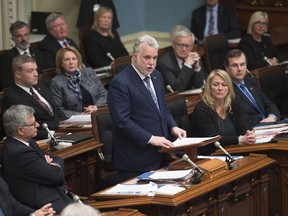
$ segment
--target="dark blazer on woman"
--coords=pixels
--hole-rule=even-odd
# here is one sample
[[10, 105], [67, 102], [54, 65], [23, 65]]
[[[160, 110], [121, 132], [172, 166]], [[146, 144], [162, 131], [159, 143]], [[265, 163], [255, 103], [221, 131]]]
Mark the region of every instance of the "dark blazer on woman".
[[35, 210], [29, 207], [27, 207], [16, 201], [14, 197], [11, 194], [9, 190], [9, 188], [6, 182], [0, 176], [0, 207], [5, 215], [6, 216], [27, 216], [31, 213], [35, 211]]
[[[228, 39], [233, 39], [242, 37], [241, 36], [240, 25], [237, 17], [237, 13], [235, 9], [229, 5], [221, 3], [219, 3], [218, 10], [218, 21], [217, 19], [218, 26], [218, 30], [219, 34], [223, 34], [227, 36]], [[192, 12], [191, 27], [191, 31], [193, 32], [197, 39], [202, 40], [204, 36], [204, 33], [206, 21], [206, 4], [204, 4], [204, 5]]]
[[7, 137], [4, 142], [3, 161], [3, 175], [9, 186], [10, 191], [14, 198], [23, 204], [31, 207], [37, 209], [48, 203], [52, 203], [53, 208], [58, 214], [67, 205], [73, 201], [66, 193], [66, 189], [64, 186], [65, 182], [64, 167], [64, 161], [60, 158], [51, 156], [54, 162], [58, 163], [60, 167], [48, 164], [44, 156], [45, 154], [35, 142], [30, 141], [28, 146], [18, 140], [11, 137]]
[[92, 29], [85, 35], [84, 40], [84, 44], [85, 52], [88, 62], [91, 66], [92, 68], [96, 68], [110, 65], [112, 61], [108, 56], [107, 58], [107, 53], [110, 53], [115, 59], [122, 56], [126, 56], [129, 55], [129, 54], [120, 39], [120, 37], [116, 31], [113, 31], [114, 36], [115, 38], [110, 37], [112, 36], [103, 36], [96, 31]]
[[[62, 72], [53, 78], [50, 83], [50, 88], [52, 95], [57, 107], [63, 112], [66, 118], [70, 118], [73, 115], [80, 114], [78, 113], [83, 112], [82, 102], [78, 100], [76, 96], [72, 90], [68, 88], [67, 83], [67, 78]], [[90, 94], [93, 100], [93, 105], [98, 105], [96, 106], [102, 105], [107, 103], [107, 92], [102, 83], [97, 76], [94, 70], [90, 67], [86, 67], [82, 69], [80, 85], [87, 90]]]
[[286, 60], [286, 58], [276, 46], [274, 46], [269, 36], [265, 35], [262, 36], [262, 41], [258, 42], [254, 40], [251, 34], [245, 34], [242, 38], [238, 46], [240, 50], [242, 50], [245, 54], [247, 58], [247, 67], [250, 71], [251, 70], [258, 68], [269, 66], [269, 64], [264, 60], [264, 56], [268, 58], [272, 58], [275, 57], [281, 62]]
[[[191, 125], [192, 123], [191, 132], [192, 135], [198, 137], [208, 137], [213, 136], [220, 135], [219, 120], [218, 114], [211, 108], [202, 100], [196, 106], [192, 114], [191, 119]], [[232, 102], [232, 110], [230, 113], [233, 123], [237, 132], [237, 136], [224, 136], [218, 141], [224, 146], [235, 144], [238, 144], [238, 139], [239, 135], [244, 135], [249, 128], [245, 118], [242, 110], [241, 105], [237, 99]], [[206, 148], [204, 153], [210, 154], [215, 150], [214, 145], [210, 144]]]

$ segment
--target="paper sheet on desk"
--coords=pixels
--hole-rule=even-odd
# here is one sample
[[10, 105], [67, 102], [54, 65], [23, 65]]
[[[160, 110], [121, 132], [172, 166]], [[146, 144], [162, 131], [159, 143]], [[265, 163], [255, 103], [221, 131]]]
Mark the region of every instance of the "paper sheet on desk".
[[178, 147], [188, 145], [198, 144], [204, 141], [205, 141], [216, 138], [217, 136], [213, 137], [202, 137], [188, 138], [190, 137], [179, 139], [179, 138], [175, 141], [173, 142], [174, 146], [174, 147]]
[[103, 192], [103, 194], [130, 194], [147, 195], [151, 193], [153, 193], [158, 189], [158, 185], [156, 183], [150, 182], [147, 184], [118, 184], [110, 189]]
[[283, 133], [287, 133], [288, 131], [288, 124], [284, 123], [286, 124], [277, 124], [262, 126], [254, 128], [255, 132], [256, 139], [256, 143], [254, 144], [258, 144], [270, 142], [273, 138], [275, 136], [278, 134]]
[[71, 123], [69, 124], [74, 123], [91, 123], [91, 115], [89, 114], [85, 115], [73, 115], [68, 119], [62, 122], [65, 123], [69, 123], [67, 124]]
[[185, 95], [198, 94], [202, 93], [202, 89], [200, 88], [196, 89], [193, 89], [181, 92], [178, 93], [181, 95]]

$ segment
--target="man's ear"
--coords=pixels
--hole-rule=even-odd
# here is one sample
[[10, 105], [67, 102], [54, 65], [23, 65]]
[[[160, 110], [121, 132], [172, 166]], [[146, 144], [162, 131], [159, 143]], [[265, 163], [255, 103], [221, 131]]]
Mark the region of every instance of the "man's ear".
[[16, 129], [18, 130], [17, 131], [18, 135], [23, 136], [24, 132], [23, 133], [23, 129], [24, 128], [20, 127]]

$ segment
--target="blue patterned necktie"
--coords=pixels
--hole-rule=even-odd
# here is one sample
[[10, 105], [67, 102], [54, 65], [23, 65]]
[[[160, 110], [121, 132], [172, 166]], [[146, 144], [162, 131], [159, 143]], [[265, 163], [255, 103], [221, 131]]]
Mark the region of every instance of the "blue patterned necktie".
[[245, 95], [250, 101], [254, 106], [260, 114], [262, 119], [266, 118], [264, 113], [262, 111], [257, 103], [253, 97], [248, 90], [245, 84], [240, 84], [239, 86], [242, 91]]
[[144, 78], [144, 80], [146, 84], [146, 86], [148, 90], [149, 91], [152, 98], [158, 109], [159, 110], [160, 110], [159, 107], [158, 101], [156, 96], [151, 86], [150, 81], [151, 80], [150, 76], [146, 76], [148, 77]]

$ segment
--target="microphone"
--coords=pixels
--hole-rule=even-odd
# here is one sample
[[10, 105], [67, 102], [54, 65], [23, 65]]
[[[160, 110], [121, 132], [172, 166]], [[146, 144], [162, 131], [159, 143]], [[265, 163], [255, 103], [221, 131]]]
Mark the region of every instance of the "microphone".
[[78, 195], [74, 194], [73, 196], [73, 200], [76, 204], [77, 203], [83, 204], [83, 203], [80, 199]]
[[219, 148], [222, 152], [223, 150], [223, 153], [234, 161], [234, 160], [230, 154], [224, 149], [218, 141], [217, 141], [214, 143], [215, 147]]
[[184, 154], [182, 157], [182, 159], [190, 164], [196, 171], [195, 175], [196, 173], [196, 175], [192, 181], [192, 183], [197, 184], [201, 182], [200, 178], [203, 176], [204, 172], [203, 170], [192, 161], [190, 159], [188, 155]]
[[246, 71], [251, 77], [252, 78], [254, 79], [254, 76], [247, 68]]
[[166, 85], [166, 90], [167, 90], [172, 93], [174, 93], [175, 92], [170, 85]]
[[264, 56], [263, 58], [270, 66], [274, 66], [272, 64], [266, 56]]
[[56, 148], [54, 147], [58, 145], [58, 143], [56, 139], [52, 133], [49, 129], [47, 123], [43, 123], [42, 126], [47, 132], [51, 138], [50, 143], [51, 150], [53, 150]]
[[221, 145], [217, 140], [214, 144], [215, 146], [216, 147], [220, 149], [222, 150], [220, 151], [223, 151], [226, 156], [226, 160], [225, 160], [227, 164], [229, 170], [230, 170], [234, 167], [236, 167], [235, 165], [231, 165], [235, 160]]
[[111, 66], [109, 65], [110, 66], [106, 66], [94, 69], [94, 70], [96, 73], [99, 72], [106, 72], [111, 70]]
[[106, 55], [108, 57], [113, 61], [116, 59], [111, 55], [111, 54], [109, 51]]

